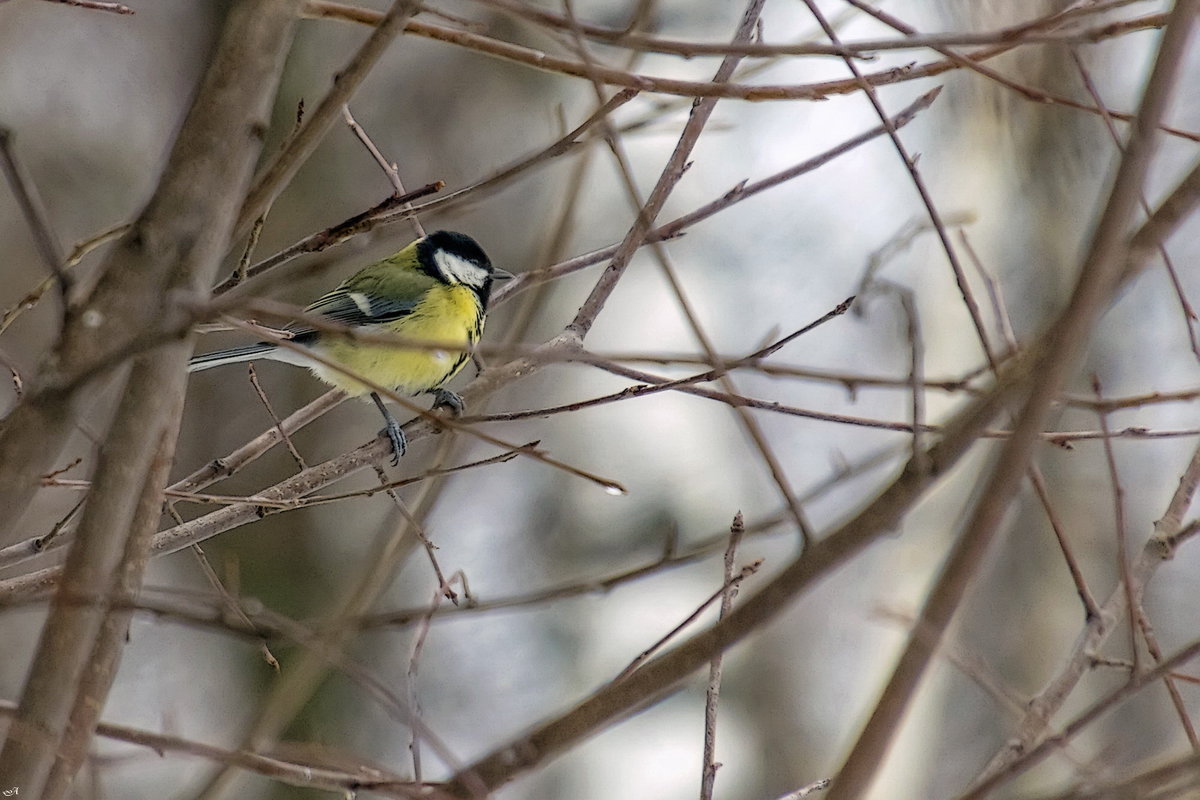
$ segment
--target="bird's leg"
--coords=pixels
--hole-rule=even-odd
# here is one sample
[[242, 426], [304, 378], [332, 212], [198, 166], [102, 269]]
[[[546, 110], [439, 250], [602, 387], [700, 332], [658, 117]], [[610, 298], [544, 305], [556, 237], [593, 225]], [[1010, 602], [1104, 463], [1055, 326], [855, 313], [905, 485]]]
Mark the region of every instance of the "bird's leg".
[[434, 396], [433, 408], [444, 407], [448, 408], [452, 411], [452, 416], [457, 417], [463, 414], [465, 406], [461, 396], [454, 392], [441, 388], [431, 391]]
[[400, 457], [405, 454], [407, 444], [405, 435], [399, 424], [386, 407], [383, 401], [376, 392], [371, 392], [370, 396], [383, 416], [386, 424], [380, 435], [387, 435], [392, 445], [393, 451], [392, 466], [398, 465]]

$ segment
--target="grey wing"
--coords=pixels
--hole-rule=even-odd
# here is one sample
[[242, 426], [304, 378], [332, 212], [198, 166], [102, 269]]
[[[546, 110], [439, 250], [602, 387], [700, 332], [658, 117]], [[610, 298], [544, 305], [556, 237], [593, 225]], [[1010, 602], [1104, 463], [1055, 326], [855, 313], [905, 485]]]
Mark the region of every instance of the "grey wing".
[[[377, 295], [343, 289], [337, 289], [320, 298], [305, 309], [307, 313], [318, 314], [334, 323], [350, 327], [383, 324], [397, 320], [412, 313], [417, 301], [382, 298]], [[312, 337], [318, 331], [310, 326], [299, 323], [288, 327], [299, 341]]]

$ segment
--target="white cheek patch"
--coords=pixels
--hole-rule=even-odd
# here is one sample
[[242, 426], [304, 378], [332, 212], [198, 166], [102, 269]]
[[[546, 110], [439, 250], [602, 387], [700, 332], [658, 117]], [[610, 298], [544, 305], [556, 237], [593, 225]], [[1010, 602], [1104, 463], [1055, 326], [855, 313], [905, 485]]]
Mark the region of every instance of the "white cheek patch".
[[434, 253], [434, 259], [439, 271], [446, 280], [451, 283], [458, 283], [477, 288], [481, 288], [487, 280], [488, 274], [487, 270], [480, 266], [453, 254], [440, 250]]

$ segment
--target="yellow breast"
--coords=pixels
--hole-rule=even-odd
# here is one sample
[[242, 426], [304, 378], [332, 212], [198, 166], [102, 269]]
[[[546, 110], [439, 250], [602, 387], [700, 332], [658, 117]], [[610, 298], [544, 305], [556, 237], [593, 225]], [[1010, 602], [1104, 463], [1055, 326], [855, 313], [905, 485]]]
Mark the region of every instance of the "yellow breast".
[[[416, 394], [438, 388], [460, 371], [470, 357], [467, 353], [449, 347], [445, 350], [413, 349], [395, 346], [358, 343], [342, 338], [327, 336], [312, 347], [318, 354], [341, 365], [348, 371], [402, 394]], [[460, 347], [469, 347], [479, 340], [484, 320], [477, 294], [464, 286], [437, 286], [428, 291], [423, 301], [408, 315], [392, 323], [373, 327], [371, 330]], [[353, 396], [365, 394], [373, 390], [355, 378], [323, 365], [313, 365], [312, 370], [318, 377]]]

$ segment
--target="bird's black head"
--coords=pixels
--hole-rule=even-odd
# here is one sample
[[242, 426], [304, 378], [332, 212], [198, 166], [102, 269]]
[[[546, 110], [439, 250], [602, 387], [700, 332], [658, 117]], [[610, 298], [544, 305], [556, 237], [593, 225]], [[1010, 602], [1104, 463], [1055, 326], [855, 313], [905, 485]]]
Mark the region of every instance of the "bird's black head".
[[460, 232], [438, 231], [428, 235], [417, 243], [417, 255], [423, 271], [443, 282], [452, 285], [463, 285], [475, 291], [486, 307], [493, 280], [511, 277], [509, 273], [493, 267], [488, 257], [475, 240]]

